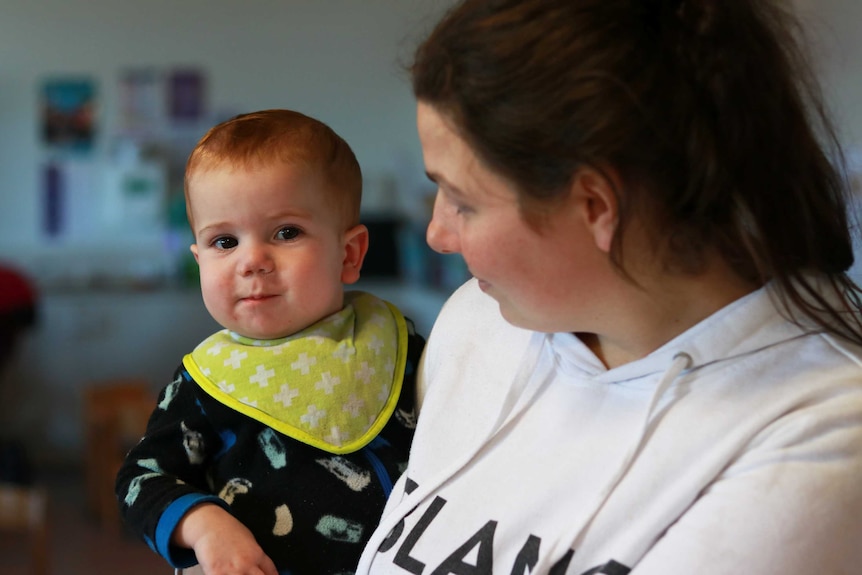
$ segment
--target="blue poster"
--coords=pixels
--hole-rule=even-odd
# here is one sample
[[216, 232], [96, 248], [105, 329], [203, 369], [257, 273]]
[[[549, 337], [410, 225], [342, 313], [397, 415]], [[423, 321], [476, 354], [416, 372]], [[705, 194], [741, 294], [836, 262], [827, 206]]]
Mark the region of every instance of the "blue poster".
[[95, 84], [90, 78], [58, 78], [45, 81], [42, 86], [41, 95], [41, 129], [44, 144], [53, 149], [88, 152], [93, 148], [95, 133]]

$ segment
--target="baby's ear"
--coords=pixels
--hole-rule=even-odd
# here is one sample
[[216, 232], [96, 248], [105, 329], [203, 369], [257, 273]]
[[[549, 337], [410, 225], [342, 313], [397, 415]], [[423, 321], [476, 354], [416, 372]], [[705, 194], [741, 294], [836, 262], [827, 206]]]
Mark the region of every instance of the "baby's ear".
[[190, 250], [194, 257], [195, 261], [199, 263], [199, 261], [198, 248], [196, 244], [191, 244], [190, 246]]
[[361, 268], [369, 246], [369, 232], [365, 225], [359, 224], [346, 231], [344, 235], [344, 259], [342, 265], [341, 281], [345, 284], [352, 284], [359, 280]]

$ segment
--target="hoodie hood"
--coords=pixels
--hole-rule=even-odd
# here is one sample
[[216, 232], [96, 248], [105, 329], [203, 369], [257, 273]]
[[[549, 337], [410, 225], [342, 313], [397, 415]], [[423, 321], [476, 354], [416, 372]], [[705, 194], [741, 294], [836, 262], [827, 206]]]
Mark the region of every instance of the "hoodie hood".
[[601, 383], [608, 383], [640, 385], [655, 385], [647, 376], [664, 372], [678, 354], [683, 353], [691, 358], [689, 369], [696, 369], [719, 361], [736, 358], [818, 331], [815, 327], [788, 326], [788, 322], [777, 313], [773, 303], [775, 296], [770, 286], [755, 291], [733, 302], [672, 339], [645, 357], [608, 370], [597, 357], [571, 333], [548, 334], [549, 343], [557, 355], [560, 368], [566, 372], [589, 378]]

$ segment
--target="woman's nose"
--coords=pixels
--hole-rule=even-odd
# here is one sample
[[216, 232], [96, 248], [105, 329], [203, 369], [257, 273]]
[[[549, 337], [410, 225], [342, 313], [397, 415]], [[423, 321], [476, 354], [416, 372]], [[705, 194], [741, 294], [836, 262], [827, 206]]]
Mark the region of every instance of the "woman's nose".
[[426, 243], [435, 251], [443, 254], [454, 253], [459, 253], [460, 250], [455, 218], [456, 216], [456, 208], [450, 203], [446, 201], [438, 191], [436, 196], [433, 209], [432, 218], [428, 225], [426, 232]]
[[244, 275], [265, 274], [272, 272], [274, 268], [274, 262], [266, 246], [253, 242], [246, 242], [240, 246], [241, 248], [240, 274]]

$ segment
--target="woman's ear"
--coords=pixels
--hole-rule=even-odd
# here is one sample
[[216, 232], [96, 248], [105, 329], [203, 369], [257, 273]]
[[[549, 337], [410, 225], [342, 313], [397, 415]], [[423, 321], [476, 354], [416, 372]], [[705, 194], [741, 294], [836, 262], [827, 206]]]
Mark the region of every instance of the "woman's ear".
[[571, 192], [586, 225], [593, 237], [596, 246], [603, 252], [609, 253], [617, 227], [619, 213], [618, 208], [618, 202], [614, 184], [604, 172], [593, 168], [585, 167], [578, 170], [573, 179]]
[[341, 281], [345, 284], [352, 284], [359, 280], [362, 265], [369, 246], [369, 232], [365, 225], [359, 224], [346, 231], [344, 237], [344, 259], [342, 264]]

